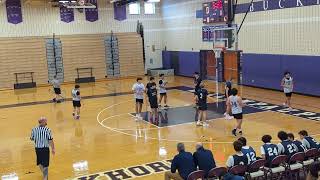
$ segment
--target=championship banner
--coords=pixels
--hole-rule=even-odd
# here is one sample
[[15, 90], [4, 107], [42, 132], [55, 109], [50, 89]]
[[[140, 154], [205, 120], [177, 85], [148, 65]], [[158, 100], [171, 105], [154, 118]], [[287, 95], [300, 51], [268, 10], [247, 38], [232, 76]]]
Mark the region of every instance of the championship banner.
[[118, 6], [117, 7], [116, 3], [114, 3], [114, 19], [120, 21], [127, 19], [126, 12], [126, 5]]
[[66, 22], [64, 23], [69, 23], [73, 21], [74, 21], [74, 9], [70, 8], [62, 7], [61, 5], [60, 10], [60, 17], [61, 21]]
[[213, 42], [214, 40], [214, 36], [215, 30], [214, 32], [214, 27], [209, 27], [208, 34], [208, 41]]
[[85, 11], [86, 20], [92, 22], [93, 22], [97, 21], [99, 17], [98, 16], [98, 5], [97, 0], [88, 0], [88, 2], [96, 6], [96, 8], [86, 8]]
[[16, 24], [18, 24], [22, 22], [22, 18], [21, 1], [19, 0], [7, 0], [6, 3], [7, 18], [9, 23]]
[[206, 26], [203, 26], [202, 29], [202, 41], [207, 42], [205, 41], [209, 41], [209, 32], [210, 34], [209, 30], [210, 32], [210, 27]]

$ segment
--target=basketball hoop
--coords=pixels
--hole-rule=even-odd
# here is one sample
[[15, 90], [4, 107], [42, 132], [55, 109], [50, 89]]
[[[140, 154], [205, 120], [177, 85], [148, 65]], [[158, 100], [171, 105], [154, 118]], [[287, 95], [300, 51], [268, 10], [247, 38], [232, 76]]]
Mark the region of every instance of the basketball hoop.
[[225, 43], [224, 41], [216, 41], [213, 45], [213, 51], [215, 52], [215, 56], [216, 58], [220, 58], [221, 52], [224, 52], [226, 50]]

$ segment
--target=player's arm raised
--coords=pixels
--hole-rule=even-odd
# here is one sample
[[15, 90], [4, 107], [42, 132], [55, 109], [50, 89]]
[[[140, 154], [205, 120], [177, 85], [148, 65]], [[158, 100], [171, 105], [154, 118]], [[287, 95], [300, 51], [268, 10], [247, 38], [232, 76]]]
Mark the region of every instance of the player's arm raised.
[[228, 107], [232, 107], [231, 106], [230, 98], [227, 98], [226, 106], [227, 105]]

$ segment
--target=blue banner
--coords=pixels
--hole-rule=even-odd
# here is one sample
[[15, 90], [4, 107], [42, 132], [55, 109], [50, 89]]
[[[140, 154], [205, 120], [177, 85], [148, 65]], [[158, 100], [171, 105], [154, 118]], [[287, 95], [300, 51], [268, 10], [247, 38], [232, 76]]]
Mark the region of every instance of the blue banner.
[[117, 6], [115, 2], [114, 4], [114, 19], [120, 21], [127, 19], [126, 12], [126, 5]]
[[60, 18], [62, 22], [70, 23], [70, 22], [74, 21], [74, 9], [70, 8], [65, 8], [67, 7], [60, 6]]
[[14, 24], [18, 24], [22, 22], [22, 18], [21, 1], [19, 0], [7, 0], [6, 3], [7, 18], [8, 22]]
[[85, 11], [85, 16], [87, 21], [93, 22], [97, 21], [99, 17], [98, 16], [98, 5], [97, 0], [89, 0], [88, 2], [96, 6], [96, 8], [86, 8]]
[[209, 35], [210, 27], [208, 26], [203, 26], [202, 29], [202, 41], [207, 42], [205, 41], [209, 41]]

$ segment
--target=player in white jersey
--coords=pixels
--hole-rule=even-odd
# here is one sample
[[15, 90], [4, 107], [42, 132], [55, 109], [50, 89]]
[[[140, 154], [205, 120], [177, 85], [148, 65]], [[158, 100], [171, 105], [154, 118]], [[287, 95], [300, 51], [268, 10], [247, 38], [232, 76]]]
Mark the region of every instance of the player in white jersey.
[[235, 137], [237, 134], [237, 130], [239, 134], [242, 135], [242, 129], [243, 113], [242, 109], [244, 106], [244, 104], [241, 97], [239, 96], [238, 95], [238, 90], [235, 88], [234, 87], [231, 91], [231, 96], [228, 97], [227, 104], [229, 107], [227, 108], [231, 109], [232, 114], [235, 119], [236, 119], [237, 123], [235, 127], [232, 131], [232, 133]]
[[142, 82], [142, 78], [137, 78], [137, 82], [133, 85], [132, 90], [134, 94], [135, 101], [136, 103], [135, 102], [136, 118], [138, 119], [142, 119], [141, 114], [142, 108], [144, 97], [145, 86], [144, 85]]
[[50, 80], [52, 81], [50, 82], [53, 87], [55, 95], [54, 100], [53, 98], [53, 102], [55, 102], [60, 103], [63, 98], [63, 96], [61, 94], [61, 90], [60, 86], [61, 84], [59, 80], [58, 81], [56, 74], [53, 79], [54, 80]]
[[80, 86], [79, 85], [75, 85], [75, 88], [72, 90], [71, 95], [72, 93], [73, 107], [73, 115], [75, 119], [79, 119], [80, 117], [80, 111], [81, 103], [80, 88], [79, 90]]
[[286, 72], [285, 71], [284, 76], [282, 80], [281, 85], [283, 87], [283, 91], [284, 91], [286, 98], [286, 102], [285, 100], [284, 106], [288, 106], [290, 110], [291, 108], [291, 100], [293, 89], [293, 77], [292, 79], [291, 74], [290, 72]]
[[160, 92], [159, 106], [161, 106], [162, 99], [164, 99], [164, 105], [165, 103], [164, 107], [167, 108], [168, 108], [167, 101], [167, 92], [166, 88], [167, 82], [164, 78], [164, 74], [160, 74], [159, 77], [160, 77], [159, 84], [159, 94]]

